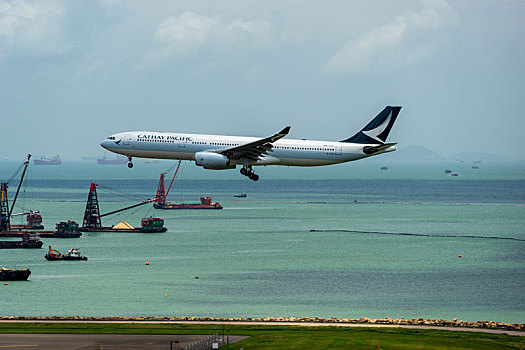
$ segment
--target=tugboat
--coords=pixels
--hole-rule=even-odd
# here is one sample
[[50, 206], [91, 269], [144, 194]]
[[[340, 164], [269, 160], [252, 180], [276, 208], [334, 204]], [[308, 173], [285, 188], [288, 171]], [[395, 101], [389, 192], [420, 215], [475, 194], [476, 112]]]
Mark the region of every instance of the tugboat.
[[80, 255], [80, 253], [78, 249], [69, 249], [67, 254], [63, 255], [59, 251], [54, 249], [50, 246], [49, 245], [49, 249], [45, 257], [48, 260], [87, 260], [88, 258], [84, 256]]
[[8, 269], [4, 267], [0, 268], [0, 280], [3, 281], [12, 281], [27, 280], [31, 273], [32, 272], [28, 269], [12, 269], [14, 268]]

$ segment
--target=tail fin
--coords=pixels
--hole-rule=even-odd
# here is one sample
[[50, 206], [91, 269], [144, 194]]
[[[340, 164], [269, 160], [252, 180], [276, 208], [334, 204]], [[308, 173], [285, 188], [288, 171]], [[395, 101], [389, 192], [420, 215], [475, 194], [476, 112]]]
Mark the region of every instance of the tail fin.
[[394, 107], [388, 106], [381, 112], [369, 123], [360, 131], [353, 136], [340, 142], [367, 144], [384, 144], [393, 125], [400, 111], [401, 107], [399, 106]]

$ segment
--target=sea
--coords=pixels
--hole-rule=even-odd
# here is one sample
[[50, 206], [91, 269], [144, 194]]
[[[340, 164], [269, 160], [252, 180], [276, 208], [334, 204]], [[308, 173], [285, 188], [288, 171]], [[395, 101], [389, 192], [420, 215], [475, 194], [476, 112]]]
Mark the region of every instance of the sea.
[[[141, 218], [152, 216], [163, 218], [168, 231], [163, 233], [89, 232], [79, 238], [61, 239], [43, 238], [43, 249], [0, 249], [0, 266], [31, 269], [29, 281], [18, 281], [0, 285], [0, 316], [165, 316], [226, 317], [420, 318], [475, 321], [484, 320], [518, 323], [525, 321], [525, 161], [480, 162], [455, 161], [441, 162], [387, 162], [386, 157], [378, 161], [367, 160], [323, 168], [297, 168], [271, 167], [256, 169], [262, 180], [253, 182], [234, 171], [205, 171], [183, 161], [167, 200], [195, 203], [204, 195], [222, 204], [224, 210], [157, 210], [148, 204], [101, 218], [103, 226], [111, 226], [123, 221], [139, 227]], [[53, 230], [58, 222], [70, 220], [82, 223], [90, 182], [96, 183], [101, 214], [155, 198], [160, 172], [166, 172], [166, 189], [171, 180], [176, 162], [161, 161], [155, 162], [136, 161], [133, 170], [121, 165], [99, 165], [92, 161], [65, 161], [59, 166], [29, 166], [13, 213], [39, 209], [46, 230]], [[21, 174], [20, 162], [0, 160], [0, 180], [9, 182], [9, 200], [13, 200]], [[75, 247], [88, 257], [88, 261], [48, 261], [44, 259], [49, 245], [62, 252]], [[12, 218], [12, 224], [24, 223], [22, 215]], [[444, 174], [448, 168], [460, 176]]]

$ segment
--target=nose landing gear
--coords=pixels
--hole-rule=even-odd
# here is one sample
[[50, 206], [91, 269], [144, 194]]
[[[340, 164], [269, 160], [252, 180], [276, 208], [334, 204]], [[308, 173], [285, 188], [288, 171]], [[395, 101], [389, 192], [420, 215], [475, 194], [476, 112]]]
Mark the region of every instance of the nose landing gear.
[[127, 166], [129, 167], [127, 168], [133, 168], [132, 158], [130, 155], [128, 158], [129, 161]]
[[240, 173], [245, 176], [246, 176], [252, 180], [254, 181], [258, 181], [259, 180], [259, 176], [253, 172], [252, 166], [242, 166], [244, 167], [240, 169]]

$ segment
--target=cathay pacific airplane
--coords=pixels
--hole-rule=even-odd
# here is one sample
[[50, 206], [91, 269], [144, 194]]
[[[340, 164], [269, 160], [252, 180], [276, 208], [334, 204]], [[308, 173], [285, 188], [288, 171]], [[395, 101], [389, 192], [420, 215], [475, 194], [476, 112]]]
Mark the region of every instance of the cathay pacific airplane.
[[139, 131], [118, 133], [110, 136], [100, 143], [102, 147], [115, 153], [127, 156], [129, 160], [128, 167], [133, 168], [132, 157], [147, 158], [189, 160], [194, 161], [197, 166], [213, 170], [234, 169], [237, 165], [242, 166], [239, 172], [254, 181], [258, 181], [259, 177], [253, 170], [253, 166], [279, 165], [286, 166], [322, 166], [352, 161], [396, 150], [395, 143], [386, 143], [387, 137], [400, 111], [401, 107], [388, 106], [360, 131], [350, 138], [338, 142], [305, 140], [283, 139], [289, 132], [290, 125], [274, 135], [264, 138], [177, 133]]

